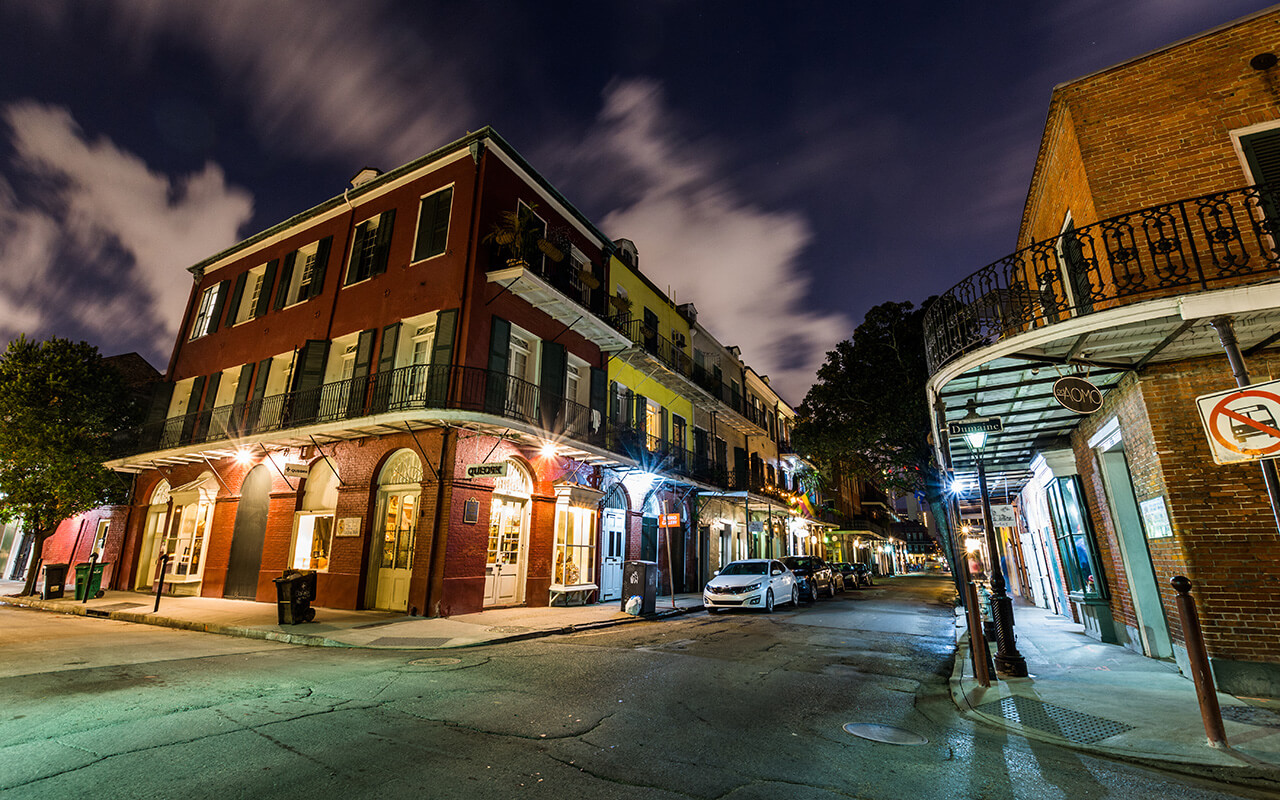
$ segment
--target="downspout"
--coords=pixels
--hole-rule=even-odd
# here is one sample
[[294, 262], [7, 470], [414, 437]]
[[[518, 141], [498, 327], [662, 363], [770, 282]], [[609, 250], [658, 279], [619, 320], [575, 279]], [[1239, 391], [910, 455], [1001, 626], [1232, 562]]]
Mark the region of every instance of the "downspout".
[[[470, 312], [468, 301], [471, 281], [479, 278], [472, 273], [478, 272], [477, 255], [479, 240], [479, 206], [486, 164], [484, 139], [477, 139], [471, 146], [471, 154], [476, 165], [473, 183], [473, 194], [471, 208], [471, 220], [462, 285], [459, 303], [459, 311], [454, 340], [453, 364], [462, 365], [469, 338]], [[450, 393], [455, 396], [461, 391], [461, 386], [450, 386]]]
[[430, 617], [441, 617], [441, 608], [444, 574], [444, 557], [448, 537], [442, 523], [445, 518], [444, 507], [446, 495], [446, 480], [451, 486], [453, 473], [453, 469], [445, 470], [445, 462], [448, 457], [450, 435], [453, 430], [449, 425], [442, 428], [440, 459], [440, 468], [437, 478], [437, 494], [429, 556], [428, 573], [428, 583], [424, 614]]

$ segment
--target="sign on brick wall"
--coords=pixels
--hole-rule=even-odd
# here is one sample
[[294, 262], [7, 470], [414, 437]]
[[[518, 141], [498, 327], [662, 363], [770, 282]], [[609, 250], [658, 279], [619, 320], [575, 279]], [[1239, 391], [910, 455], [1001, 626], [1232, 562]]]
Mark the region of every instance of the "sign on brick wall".
[[1203, 395], [1195, 399], [1215, 464], [1226, 464], [1280, 458], [1280, 380]]

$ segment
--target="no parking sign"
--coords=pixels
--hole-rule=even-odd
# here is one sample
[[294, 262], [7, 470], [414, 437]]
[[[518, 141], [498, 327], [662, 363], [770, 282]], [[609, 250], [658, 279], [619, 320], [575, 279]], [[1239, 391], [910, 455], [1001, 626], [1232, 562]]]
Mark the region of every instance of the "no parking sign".
[[1218, 464], [1226, 464], [1280, 458], [1280, 380], [1199, 396], [1196, 400], [1201, 419], [1208, 438], [1214, 462]]

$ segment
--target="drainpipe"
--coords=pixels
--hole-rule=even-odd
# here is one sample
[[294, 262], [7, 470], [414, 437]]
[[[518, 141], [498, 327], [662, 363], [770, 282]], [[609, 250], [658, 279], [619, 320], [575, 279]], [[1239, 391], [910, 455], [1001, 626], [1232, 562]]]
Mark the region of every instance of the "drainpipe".
[[[1250, 385], [1251, 381], [1233, 329], [1232, 319], [1229, 315], [1211, 318], [1210, 323], [1217, 332], [1238, 386], [1242, 388]], [[1275, 521], [1280, 531], [1280, 480], [1274, 460], [1267, 459], [1260, 462], [1264, 482]]]
[[437, 617], [441, 615], [441, 606], [445, 565], [444, 558], [448, 536], [448, 532], [444, 525], [446, 515], [443, 507], [446, 499], [446, 480], [451, 486], [453, 473], [453, 464], [446, 470], [446, 460], [449, 456], [450, 435], [454, 430], [446, 425], [442, 431], [439, 467], [437, 475], [437, 495], [429, 555], [428, 584], [424, 612], [426, 616]]

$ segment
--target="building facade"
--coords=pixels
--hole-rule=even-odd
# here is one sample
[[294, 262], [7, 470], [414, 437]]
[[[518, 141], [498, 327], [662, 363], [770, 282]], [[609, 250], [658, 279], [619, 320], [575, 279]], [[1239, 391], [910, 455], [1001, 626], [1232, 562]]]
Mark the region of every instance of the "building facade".
[[[1009, 579], [1034, 602], [1076, 617], [1092, 636], [1186, 666], [1186, 649], [1170, 579], [1181, 574], [1191, 578], [1218, 687], [1229, 692], [1268, 696], [1280, 695], [1280, 597], [1271, 589], [1280, 573], [1276, 521], [1259, 463], [1216, 463], [1213, 438], [1243, 456], [1263, 450], [1264, 429], [1200, 417], [1196, 397], [1233, 388], [1249, 378], [1228, 360], [1237, 355], [1254, 382], [1276, 376], [1280, 313], [1275, 187], [1280, 187], [1280, 10], [1265, 11], [1055, 88], [1023, 215], [1016, 252], [973, 274], [938, 298], [926, 316], [926, 337], [932, 375], [929, 388], [940, 458], [969, 486], [963, 499], [974, 500], [977, 459], [983, 460], [990, 490], [1017, 493], [1018, 519], [1001, 536]], [[974, 417], [1000, 417], [1004, 428], [977, 452], [946, 436], [946, 423]], [[1223, 406], [1235, 415], [1261, 420], [1271, 409], [1246, 397]], [[1070, 391], [1089, 393], [1097, 408], [1070, 402]]]

